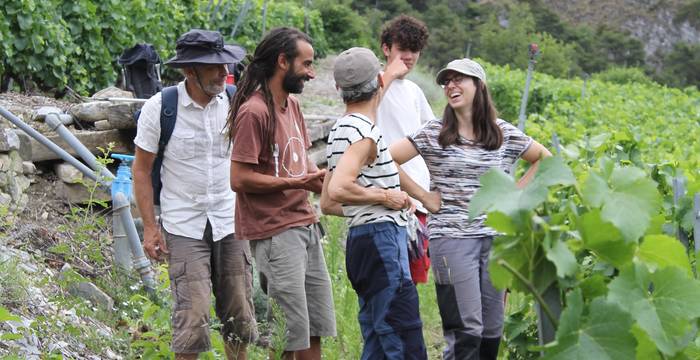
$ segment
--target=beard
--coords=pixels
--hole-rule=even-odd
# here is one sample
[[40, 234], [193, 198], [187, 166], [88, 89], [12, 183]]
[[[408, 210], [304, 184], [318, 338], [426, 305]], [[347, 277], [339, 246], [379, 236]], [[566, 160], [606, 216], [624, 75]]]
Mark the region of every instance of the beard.
[[285, 91], [289, 93], [298, 94], [302, 93], [304, 86], [305, 81], [311, 80], [308, 76], [304, 75], [297, 75], [292, 66], [286, 73], [283, 79], [282, 86]]
[[213, 81], [203, 86], [203, 90], [208, 94], [219, 94], [225, 90], [225, 82]]

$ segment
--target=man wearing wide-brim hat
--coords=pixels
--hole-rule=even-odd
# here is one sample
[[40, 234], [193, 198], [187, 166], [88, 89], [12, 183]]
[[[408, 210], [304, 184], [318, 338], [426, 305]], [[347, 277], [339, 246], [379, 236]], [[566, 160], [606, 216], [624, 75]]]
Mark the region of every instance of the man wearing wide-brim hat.
[[[164, 102], [174, 90], [167, 88], [150, 98], [144, 105], [139, 118], [135, 140], [136, 156], [133, 166], [135, 196], [144, 222], [144, 251], [154, 260], [168, 260], [173, 306], [172, 324], [173, 336], [171, 347], [178, 359], [196, 359], [197, 355], [210, 349], [209, 318], [212, 290], [216, 298], [216, 313], [222, 324], [221, 332], [226, 343], [226, 351], [228, 359], [246, 359], [246, 345], [257, 338], [257, 327], [253, 313], [251, 256], [248, 241], [234, 240], [234, 209], [235, 195], [230, 186], [230, 164], [231, 148], [224, 130], [230, 103], [226, 91], [227, 64], [238, 63], [246, 53], [242, 48], [225, 44], [219, 32], [192, 29], [177, 40], [176, 53], [166, 64], [180, 69], [186, 78], [176, 86], [177, 104], [171, 110], [169, 101]], [[164, 113], [176, 110], [175, 124], [171, 137], [163, 149], [160, 176], [162, 187], [159, 196], [155, 196], [151, 176], [154, 164], [158, 165], [161, 136], [161, 109]], [[160, 200], [160, 222], [155, 221], [154, 200]]]

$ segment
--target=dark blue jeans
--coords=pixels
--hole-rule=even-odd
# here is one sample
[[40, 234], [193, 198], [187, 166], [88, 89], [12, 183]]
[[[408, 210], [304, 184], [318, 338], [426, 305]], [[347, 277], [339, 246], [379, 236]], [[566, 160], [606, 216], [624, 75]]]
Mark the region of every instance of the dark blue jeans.
[[422, 323], [420, 319], [418, 296], [415, 286], [412, 281], [408, 261], [406, 234], [406, 229], [389, 222], [382, 222], [351, 227], [347, 238], [346, 265], [349, 279], [358, 295], [360, 311], [358, 317], [364, 341], [364, 346], [361, 359], [428, 359], [422, 332]]

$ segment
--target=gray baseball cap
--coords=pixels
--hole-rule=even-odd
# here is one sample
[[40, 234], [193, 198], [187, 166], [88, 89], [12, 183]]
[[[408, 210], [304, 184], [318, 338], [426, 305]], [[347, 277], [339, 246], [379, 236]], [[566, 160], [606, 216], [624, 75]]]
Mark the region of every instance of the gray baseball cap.
[[349, 88], [366, 83], [377, 76], [383, 67], [374, 53], [370, 49], [359, 47], [354, 47], [341, 52], [335, 60], [334, 69], [334, 78], [337, 86], [343, 89]]
[[437, 73], [436, 82], [440, 85], [444, 82], [446, 74], [450, 71], [454, 71], [459, 73], [477, 78], [486, 83], [486, 75], [484, 70], [481, 65], [474, 61], [468, 58], [464, 58], [462, 59], [454, 60], [448, 63], [448, 65]]

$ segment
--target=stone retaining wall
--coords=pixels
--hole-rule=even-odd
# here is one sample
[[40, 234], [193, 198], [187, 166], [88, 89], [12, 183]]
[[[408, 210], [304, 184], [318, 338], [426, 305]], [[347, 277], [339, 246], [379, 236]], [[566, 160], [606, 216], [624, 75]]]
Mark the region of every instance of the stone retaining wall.
[[8, 209], [13, 212], [21, 212], [26, 206], [28, 202], [28, 196], [24, 193], [31, 183], [30, 178], [35, 172], [35, 166], [30, 162], [24, 162], [19, 152], [20, 146], [20, 141], [18, 135], [11, 129], [7, 123], [0, 122], [0, 209]]

